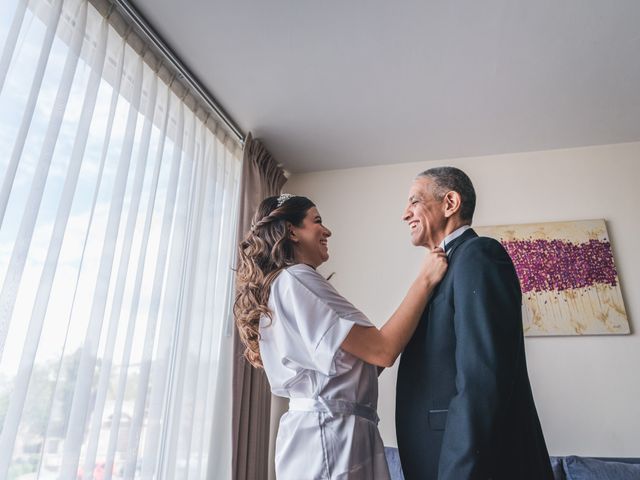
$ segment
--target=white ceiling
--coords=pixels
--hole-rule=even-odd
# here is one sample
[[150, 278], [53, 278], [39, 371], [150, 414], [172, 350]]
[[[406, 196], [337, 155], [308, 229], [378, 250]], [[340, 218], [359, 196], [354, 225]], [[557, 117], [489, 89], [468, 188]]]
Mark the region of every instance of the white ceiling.
[[131, 0], [138, 9], [245, 132], [252, 131], [290, 172], [299, 172], [613, 143], [640, 140], [640, 0], [405, 0], [286, 0]]

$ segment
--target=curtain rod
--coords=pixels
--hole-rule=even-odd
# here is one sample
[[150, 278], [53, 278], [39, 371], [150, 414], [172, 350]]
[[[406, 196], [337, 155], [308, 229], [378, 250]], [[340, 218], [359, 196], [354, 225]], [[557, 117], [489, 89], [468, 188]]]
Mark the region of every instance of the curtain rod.
[[236, 137], [243, 146], [245, 137], [242, 131], [218, 103], [212, 95], [203, 87], [201, 83], [187, 68], [149, 24], [136, 8], [131, 5], [128, 0], [111, 0], [113, 4], [124, 14], [159, 51], [166, 59], [177, 71], [180, 76], [185, 82], [218, 117], [224, 124]]

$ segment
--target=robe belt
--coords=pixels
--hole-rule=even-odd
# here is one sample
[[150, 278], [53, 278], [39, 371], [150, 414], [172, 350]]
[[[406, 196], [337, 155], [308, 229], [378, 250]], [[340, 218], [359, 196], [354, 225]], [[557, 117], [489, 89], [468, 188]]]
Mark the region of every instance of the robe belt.
[[377, 425], [380, 420], [375, 409], [368, 406], [344, 400], [336, 399], [326, 399], [319, 396], [317, 399], [309, 398], [291, 398], [289, 402], [289, 411], [318, 412], [328, 413], [332, 416], [337, 415], [355, 415], [363, 418]]

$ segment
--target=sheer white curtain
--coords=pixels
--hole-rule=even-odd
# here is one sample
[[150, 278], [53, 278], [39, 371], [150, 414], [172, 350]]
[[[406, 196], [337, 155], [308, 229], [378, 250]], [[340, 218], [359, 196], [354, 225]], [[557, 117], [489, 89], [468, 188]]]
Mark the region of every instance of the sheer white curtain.
[[2, 0], [0, 8], [0, 478], [97, 478], [230, 478], [232, 274], [241, 161], [238, 145], [211, 121], [203, 122], [159, 77], [93, 7], [84, 0]]

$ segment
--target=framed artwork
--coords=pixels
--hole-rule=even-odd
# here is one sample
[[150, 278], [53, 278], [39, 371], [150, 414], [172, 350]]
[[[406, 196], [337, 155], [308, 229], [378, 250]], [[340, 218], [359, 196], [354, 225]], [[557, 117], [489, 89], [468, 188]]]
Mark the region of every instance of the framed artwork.
[[562, 335], [623, 334], [631, 333], [621, 293], [619, 280], [606, 227], [605, 220], [578, 221], [496, 226], [474, 227], [478, 234], [495, 238], [506, 248], [514, 263], [521, 285], [523, 296], [523, 311], [524, 333], [528, 336]]

